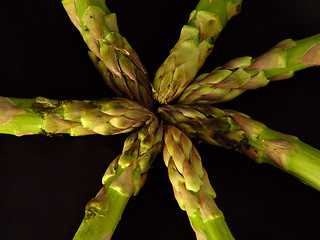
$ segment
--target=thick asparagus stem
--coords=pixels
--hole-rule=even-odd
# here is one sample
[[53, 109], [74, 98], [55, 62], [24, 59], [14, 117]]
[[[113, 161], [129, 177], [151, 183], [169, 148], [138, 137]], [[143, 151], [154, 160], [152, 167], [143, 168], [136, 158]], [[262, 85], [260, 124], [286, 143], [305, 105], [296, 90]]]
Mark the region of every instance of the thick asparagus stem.
[[209, 181], [208, 175], [202, 165], [200, 155], [188, 137], [180, 130], [173, 126], [167, 126], [165, 131], [164, 140], [163, 158], [165, 163], [168, 168], [169, 177], [173, 187], [175, 198], [176, 198], [181, 209], [186, 211], [193, 229], [195, 232], [198, 240], [228, 240], [234, 239], [225, 221], [223, 214], [218, 208], [214, 200], [216, 195]]
[[155, 158], [162, 148], [162, 142], [163, 130], [162, 123], [159, 124], [156, 119], [153, 119], [140, 130], [133, 133], [126, 139], [122, 153], [111, 163], [102, 179], [103, 187], [94, 199], [88, 202], [86, 209], [84, 218], [73, 240], [107, 240], [111, 239], [113, 233], [119, 221], [129, 199], [133, 195], [138, 194], [146, 179], [148, 169]]
[[64, 133], [73, 136], [91, 135], [92, 134], [111, 135], [130, 132], [144, 125], [147, 120], [151, 119], [154, 115], [148, 110], [136, 102], [126, 99], [120, 98], [95, 100], [91, 101], [68, 100], [64, 101], [53, 100], [40, 97], [32, 99], [25, 99], [0, 97], [0, 133], [11, 134], [18, 136], [37, 134], [59, 134]]
[[137, 54], [122, 35], [119, 32], [116, 15], [108, 10], [104, 0], [62, 0], [63, 5], [73, 23], [81, 33], [91, 52], [89, 54], [94, 64], [102, 75], [107, 84], [114, 92], [120, 96], [126, 96], [139, 102], [150, 109], [153, 102], [151, 95], [151, 85], [147, 73], [140, 60]]
[[294, 42], [291, 38], [280, 42], [264, 54], [254, 59], [250, 57], [243, 57], [234, 59], [225, 64], [225, 65], [214, 70], [210, 73], [199, 76], [192, 84], [188, 86], [177, 101], [182, 104], [211, 104], [229, 101], [238, 96], [246, 90], [250, 90], [265, 86], [271, 81], [283, 80], [292, 77], [295, 72], [312, 66], [316, 66], [320, 65], [320, 34], [300, 40]]
[[260, 122], [253, 120], [249, 117], [241, 113], [229, 110], [221, 110], [209, 105], [195, 105], [191, 106], [183, 105], [177, 105], [173, 106], [165, 105], [160, 108], [159, 111], [163, 118], [170, 123], [178, 127], [191, 137], [196, 137], [207, 143], [227, 148], [232, 148], [245, 154], [258, 163], [267, 163], [277, 167], [293, 175], [306, 184], [320, 191], [320, 151], [302, 142], [296, 137], [283, 134], [269, 128]]
[[161, 103], [168, 103], [178, 97], [187, 86], [194, 78], [201, 67], [212, 50], [214, 43], [229, 19], [240, 12], [242, 0], [200, 0], [196, 8], [191, 14], [187, 25], [182, 28], [179, 40], [171, 51], [168, 57], [156, 72], [153, 84], [154, 91], [153, 92], [154, 98]]

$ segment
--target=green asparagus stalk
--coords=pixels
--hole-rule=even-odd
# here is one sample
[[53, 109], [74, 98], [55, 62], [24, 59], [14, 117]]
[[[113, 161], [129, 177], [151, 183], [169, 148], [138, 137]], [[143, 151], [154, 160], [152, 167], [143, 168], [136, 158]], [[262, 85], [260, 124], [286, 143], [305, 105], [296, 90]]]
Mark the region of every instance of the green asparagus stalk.
[[163, 130], [162, 123], [159, 124], [156, 119], [152, 119], [141, 129], [131, 134], [125, 141], [122, 153], [112, 162], [106, 171], [102, 179], [103, 186], [95, 198], [89, 201], [86, 206], [85, 215], [79, 228], [73, 239], [74, 240], [110, 240], [130, 197], [138, 194], [146, 179], [148, 170], [152, 162], [155, 158], [162, 148], [162, 142]]
[[286, 79], [293, 76], [295, 72], [310, 67], [320, 65], [320, 34], [300, 40], [294, 41], [291, 39], [287, 39], [280, 42], [264, 54], [254, 59], [250, 57], [242, 57], [231, 60], [223, 66], [216, 69], [210, 73], [199, 76], [192, 84], [188, 86], [177, 101], [182, 104], [214, 104], [229, 101], [238, 96], [246, 90], [256, 89], [267, 85], [271, 81], [276, 81]]
[[95, 134], [107, 135], [111, 135], [130, 132], [142, 126], [150, 119], [154, 116], [151, 112], [136, 102], [126, 99], [120, 98], [95, 100], [89, 101], [70, 100], [62, 101], [47, 99], [42, 97], [38, 97], [33, 99], [25, 99], [0, 97], [0, 133], [11, 134], [18, 136], [37, 134], [44, 134], [48, 135], [65, 133], [74, 136], [79, 136]]
[[202, 165], [200, 155], [188, 137], [181, 131], [175, 127], [170, 125], [165, 128], [163, 155], [164, 161], [168, 169], [169, 178], [172, 184], [175, 197], [181, 209], [186, 211], [193, 229], [198, 240], [223, 240], [234, 239], [225, 221], [223, 214], [217, 206], [214, 200], [216, 195], [209, 181], [208, 175]]
[[153, 102], [151, 95], [151, 85], [147, 73], [140, 60], [137, 54], [122, 35], [120, 35], [117, 23], [117, 19], [115, 13], [111, 13], [103, 0], [63, 0], [62, 3], [70, 18], [82, 35], [91, 52], [89, 52], [90, 57], [96, 67], [102, 75], [107, 84], [114, 92], [120, 96], [126, 96], [139, 102], [150, 109]]
[[269, 128], [262, 123], [254, 120], [244, 114], [230, 110], [221, 110], [209, 105], [195, 105], [191, 106], [185, 105], [177, 105], [173, 106], [165, 105], [159, 109], [160, 114], [166, 121], [178, 127], [191, 137], [196, 137], [207, 143], [227, 148], [232, 148], [243, 153], [258, 163], [266, 163], [274, 166], [296, 177], [306, 184], [320, 191], [320, 151], [302, 142], [296, 137], [280, 133]]
[[201, 67], [210, 53], [217, 38], [226, 24], [232, 17], [240, 12], [241, 4], [242, 0], [200, 0], [194, 11], [191, 12], [188, 23], [182, 28], [179, 40], [171, 51], [168, 57], [156, 72], [153, 84], [154, 91], [153, 92], [154, 98], [161, 103], [168, 103], [178, 97], [187, 86], [195, 77], [198, 71]]

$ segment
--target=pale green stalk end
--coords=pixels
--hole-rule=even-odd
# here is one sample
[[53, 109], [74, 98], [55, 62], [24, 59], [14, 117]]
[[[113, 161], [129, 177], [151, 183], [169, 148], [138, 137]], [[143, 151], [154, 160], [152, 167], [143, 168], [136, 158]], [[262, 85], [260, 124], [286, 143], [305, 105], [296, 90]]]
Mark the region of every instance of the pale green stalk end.
[[[129, 197], [118, 192], [118, 191], [111, 188], [107, 188], [103, 187], [96, 197], [89, 202], [86, 207], [86, 214], [78, 230], [73, 239], [74, 240], [110, 240], [117, 225], [120, 220], [125, 207], [129, 199]], [[101, 200], [96, 198], [102, 193], [104, 194]]]

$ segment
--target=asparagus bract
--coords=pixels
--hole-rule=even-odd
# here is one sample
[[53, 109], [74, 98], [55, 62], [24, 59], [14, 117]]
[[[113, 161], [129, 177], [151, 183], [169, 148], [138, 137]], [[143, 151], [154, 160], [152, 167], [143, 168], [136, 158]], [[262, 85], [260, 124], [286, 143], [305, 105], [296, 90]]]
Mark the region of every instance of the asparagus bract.
[[103, 186], [95, 198], [88, 202], [86, 206], [85, 215], [81, 224], [73, 240], [107, 240], [111, 239], [113, 233], [120, 219], [124, 209], [130, 197], [134, 195], [138, 194], [146, 179], [148, 169], [155, 158], [162, 148], [162, 140], [163, 130], [162, 123], [158, 123], [157, 119], [151, 119], [144, 127], [130, 135], [125, 141], [122, 153], [110, 164], [102, 179]]
[[192, 84], [187, 87], [179, 98], [178, 102], [182, 104], [214, 104], [228, 101], [233, 99], [245, 91], [259, 88], [265, 86], [271, 81], [276, 81], [286, 79], [293, 76], [295, 72], [310, 67], [320, 65], [320, 34], [300, 40], [294, 42], [291, 38], [280, 42], [264, 54], [254, 59], [250, 57], [242, 57], [231, 60], [223, 66], [214, 70], [210, 73], [199, 76]]
[[117, 23], [117, 19], [115, 14], [110, 12], [106, 5], [104, 0], [62, 0], [63, 5], [73, 23], [81, 33], [90, 50], [89, 54], [94, 64], [101, 74], [110, 88], [120, 96], [126, 96], [139, 102], [145, 106], [151, 108], [153, 101], [151, 95], [151, 85], [147, 73], [140, 60], [137, 54], [122, 35], [120, 35]]
[[300, 141], [297, 137], [280, 133], [269, 128], [262, 123], [254, 120], [242, 113], [231, 110], [221, 110], [209, 105], [194, 105], [190, 106], [186, 105], [164, 105], [159, 110], [160, 114], [165, 120], [181, 129], [191, 137], [196, 137], [207, 143], [227, 148], [232, 148], [245, 154], [258, 163], [267, 163], [277, 167], [293, 175], [306, 184], [320, 191], [320, 151]]
[[168, 125], [165, 130], [163, 156], [165, 164], [168, 168], [169, 178], [172, 184], [175, 197], [181, 209], [186, 211], [193, 229], [195, 232], [198, 240], [228, 240], [234, 239], [225, 221], [223, 214], [217, 206], [214, 200], [216, 195], [209, 181], [208, 175], [202, 165], [200, 155], [188, 137], [180, 130], [173, 126]]
[[11, 134], [18, 136], [37, 134], [44, 134], [48, 135], [65, 133], [74, 136], [79, 136], [95, 134], [107, 135], [111, 135], [130, 132], [144, 125], [146, 121], [155, 116], [148, 110], [136, 102], [126, 99], [121, 98], [105, 99], [88, 101], [70, 100], [63, 101], [47, 99], [42, 97], [38, 97], [33, 99], [24, 99], [0, 97], [0, 133]]
[[155, 99], [162, 103], [168, 103], [178, 97], [181, 93], [194, 78], [201, 67], [212, 50], [214, 43], [227, 22], [229, 20], [240, 11], [242, 0], [200, 0], [195, 10], [190, 15], [188, 23], [182, 28], [179, 40], [171, 51], [169, 56], [160, 67], [156, 73], [153, 85], [154, 90], [153, 93]]

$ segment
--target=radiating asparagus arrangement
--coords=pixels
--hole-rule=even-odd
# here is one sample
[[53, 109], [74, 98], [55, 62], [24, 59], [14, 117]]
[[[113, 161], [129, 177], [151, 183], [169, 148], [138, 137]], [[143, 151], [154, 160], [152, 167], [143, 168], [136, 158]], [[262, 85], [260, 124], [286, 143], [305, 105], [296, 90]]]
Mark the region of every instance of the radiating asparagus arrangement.
[[[41, 97], [26, 99], [0, 97], [0, 133], [19, 136], [36, 134], [81, 136], [94, 134], [109, 135], [132, 132], [125, 141], [122, 153], [111, 163], [102, 179], [103, 186], [96, 196], [86, 204], [85, 215], [74, 239], [110, 239], [131, 196], [138, 193], [146, 180], [147, 172], [156, 156], [163, 150], [163, 157], [173, 188], [174, 195], [181, 209], [185, 210], [198, 240], [234, 239], [227, 225], [222, 212], [214, 202], [216, 195], [210, 183], [208, 175], [202, 166], [201, 158], [196, 148], [189, 138], [197, 138], [207, 143], [226, 148], [231, 148], [244, 154], [259, 163], [268, 163], [293, 175], [303, 182], [320, 191], [320, 152], [304, 143], [295, 137], [277, 132], [243, 114], [233, 110], [221, 110], [211, 105], [231, 100], [245, 91], [265, 86], [271, 81], [281, 80], [292, 77], [294, 72], [310, 67], [320, 65], [320, 34], [300, 40], [283, 40], [264, 54], [256, 58], [246, 57], [236, 58], [217, 68], [208, 74], [196, 75], [210, 53], [217, 38], [227, 22], [240, 11], [242, 0], [200, 0], [194, 11], [191, 12], [187, 25], [183, 26], [179, 40], [157, 72], [153, 84], [149, 80], [147, 73], [138, 56], [119, 31], [115, 14], [110, 12], [103, 0], [62, 0], [63, 5], [73, 23], [80, 32], [89, 49], [89, 56], [107, 84], [119, 97], [99, 100], [54, 100]], [[154, 108], [155, 100], [162, 104], [158, 109]], [[178, 104], [167, 104], [176, 99]]]

